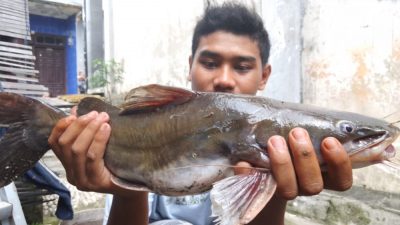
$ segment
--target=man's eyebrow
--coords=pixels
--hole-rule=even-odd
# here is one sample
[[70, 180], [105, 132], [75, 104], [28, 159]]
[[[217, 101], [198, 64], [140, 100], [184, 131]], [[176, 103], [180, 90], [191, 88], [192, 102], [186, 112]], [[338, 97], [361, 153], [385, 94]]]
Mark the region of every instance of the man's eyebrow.
[[204, 50], [200, 52], [200, 57], [209, 57], [213, 58], [221, 56], [217, 53], [212, 51], [206, 50]]
[[252, 62], [255, 62], [256, 60], [256, 58], [251, 56], [239, 56], [234, 58], [238, 61]]
[[[220, 57], [220, 54], [217, 53], [212, 51], [206, 50], [204, 50], [200, 52], [200, 57], [206, 57], [215, 58]], [[233, 58], [237, 61], [256, 62], [256, 58], [252, 56], [238, 56]]]

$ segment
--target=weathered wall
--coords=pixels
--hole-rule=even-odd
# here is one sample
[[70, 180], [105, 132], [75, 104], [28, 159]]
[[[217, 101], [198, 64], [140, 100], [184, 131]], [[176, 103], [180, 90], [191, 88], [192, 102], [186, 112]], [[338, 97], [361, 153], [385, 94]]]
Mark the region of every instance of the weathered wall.
[[140, 85], [152, 83], [157, 83], [188, 87], [187, 77], [189, 68], [188, 63], [188, 58], [190, 54], [191, 40], [191, 36], [197, 16], [203, 11], [203, 0], [194, 1], [176, 0], [171, 1], [112, 1], [112, 12], [113, 16], [112, 21], [106, 21], [109, 25], [109, 29], [112, 29], [113, 35], [109, 39], [112, 43], [112, 52], [106, 51], [106, 55], [111, 56], [117, 60], [124, 62], [125, 74], [124, 82], [120, 90], [125, 91]]
[[396, 1], [366, 0], [361, 1], [349, 0], [332, 0], [326, 1], [308, 0], [304, 17], [303, 38], [304, 49], [302, 53], [303, 61], [304, 93], [304, 102], [346, 110], [361, 112], [370, 115], [382, 117], [399, 109], [400, 77], [400, 2]]
[[[202, 0], [188, 1], [182, 0], [160, 1], [126, 1], [104, 0], [103, 4], [105, 15], [105, 52], [106, 58], [113, 58], [124, 62], [125, 73], [124, 84], [118, 89], [123, 92], [140, 85], [151, 83], [156, 83], [180, 86], [190, 88], [187, 76], [189, 71], [188, 58], [190, 54], [192, 31], [198, 18], [203, 12], [206, 2]], [[254, 8], [262, 17], [269, 32], [272, 45], [270, 61], [273, 71], [265, 91], [259, 94], [284, 100], [298, 102], [300, 101], [301, 71], [300, 61], [301, 39], [301, 19], [302, 5], [301, 1], [292, 0], [288, 1], [270, 0], [241, 0], [241, 2]], [[219, 3], [225, 0], [214, 0]]]
[[265, 0], [261, 2], [261, 13], [266, 27], [269, 33], [271, 44], [271, 50], [270, 63], [272, 67], [272, 72], [265, 90], [262, 94], [269, 97], [282, 100], [294, 102], [301, 102], [301, 51], [302, 47], [301, 26], [303, 15], [303, 1], [293, 0], [288, 0], [284, 1], [280, 0]]
[[[306, 4], [302, 30], [303, 38], [302, 66], [303, 74], [303, 97], [304, 103], [319, 105], [335, 109], [357, 112], [381, 118], [400, 109], [400, 2], [388, 0], [365, 0], [361, 1], [349, 0], [332, 0], [326, 1], [308, 0]], [[372, 167], [367, 169], [355, 171], [356, 184], [364, 185], [381, 190], [400, 192], [397, 186], [399, 179], [384, 179], [387, 177], [381, 167]]]

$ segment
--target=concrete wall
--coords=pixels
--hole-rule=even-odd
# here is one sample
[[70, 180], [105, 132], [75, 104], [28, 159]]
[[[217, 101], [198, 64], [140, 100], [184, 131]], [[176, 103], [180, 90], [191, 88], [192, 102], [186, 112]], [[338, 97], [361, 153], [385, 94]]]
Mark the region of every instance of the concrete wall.
[[126, 91], [134, 87], [145, 84], [156, 83], [188, 87], [188, 83], [186, 78], [188, 74], [188, 58], [190, 54], [191, 36], [196, 18], [203, 10], [203, 0], [189, 1], [184, 0], [156, 1], [112, 1], [112, 4], [103, 4], [110, 10], [109, 14], [113, 15], [112, 19], [105, 17], [105, 24], [107, 25], [106, 36], [106, 55], [124, 63], [125, 73], [124, 83], [120, 89], [122, 91]]
[[[336, 109], [356, 112], [380, 118], [399, 110], [400, 100], [400, 2], [388, 0], [331, 0], [327, 1], [307, 0], [305, 6], [305, 12], [302, 31], [303, 43], [302, 61], [303, 83], [303, 95], [304, 103], [317, 105]], [[369, 188], [399, 193], [398, 186], [400, 182], [400, 173], [383, 166], [374, 167], [354, 171], [356, 184], [365, 186]], [[399, 113], [388, 119], [393, 122], [399, 119]]]
[[[181, 0], [161, 1], [126, 1], [104, 0], [103, 5], [105, 16], [105, 54], [108, 59], [114, 58], [118, 61], [124, 62], [125, 76], [123, 85], [118, 89], [123, 93], [134, 87], [145, 84], [156, 83], [185, 87], [190, 88], [187, 77], [189, 71], [188, 58], [190, 54], [192, 31], [198, 18], [202, 13], [207, 1], [200, 0], [190, 1]], [[277, 0], [242, 0], [241, 2], [255, 8], [263, 18], [269, 32], [272, 44], [270, 62], [273, 68], [273, 72], [265, 92], [260, 94], [284, 100], [298, 102], [300, 101], [301, 68], [300, 59], [301, 40], [300, 35], [301, 23], [301, 2], [294, 0], [284, 2]], [[282, 15], [281, 10], [290, 10]], [[213, 1], [221, 4], [223, 0]]]
[[399, 109], [400, 77], [400, 2], [396, 1], [366, 0], [361, 1], [347, 0], [332, 0], [326, 1], [308, 0], [304, 18], [303, 37], [304, 49], [302, 53], [303, 61], [304, 93], [304, 102], [346, 110], [360, 112], [378, 117], [382, 117]]
[[260, 1], [261, 5], [261, 12], [260, 12], [270, 36], [271, 46], [271, 50], [270, 63], [272, 67], [272, 73], [265, 90], [262, 94], [266, 96], [281, 100], [295, 102], [301, 102], [301, 61], [302, 39], [301, 34], [303, 11], [303, 1], [293, 0], [288, 0], [284, 1], [278, 0], [266, 0]]

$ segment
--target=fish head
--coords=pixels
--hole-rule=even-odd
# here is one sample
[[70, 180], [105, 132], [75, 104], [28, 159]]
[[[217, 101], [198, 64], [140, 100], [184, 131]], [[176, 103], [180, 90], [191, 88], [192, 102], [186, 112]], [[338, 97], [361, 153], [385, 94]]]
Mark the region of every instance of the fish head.
[[339, 119], [333, 121], [334, 127], [334, 136], [340, 141], [347, 152], [354, 168], [360, 167], [384, 161], [395, 156], [395, 150], [392, 144], [398, 137], [400, 134], [400, 129], [392, 124], [386, 121], [358, 114], [345, 112], [347, 113], [340, 113]]

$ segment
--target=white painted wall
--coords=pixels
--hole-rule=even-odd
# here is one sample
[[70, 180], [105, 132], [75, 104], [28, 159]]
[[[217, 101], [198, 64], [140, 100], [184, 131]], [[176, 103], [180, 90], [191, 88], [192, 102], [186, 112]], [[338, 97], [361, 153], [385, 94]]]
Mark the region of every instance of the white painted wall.
[[[302, 61], [303, 81], [303, 94], [305, 103], [317, 105], [340, 110], [352, 111], [380, 118], [400, 110], [400, 2], [388, 0], [330, 0], [324, 1], [308, 0], [306, 5], [302, 31], [303, 43]], [[383, 166], [362, 168], [354, 171], [355, 184], [364, 186], [373, 189], [399, 193], [400, 173]], [[396, 113], [397, 117], [391, 117], [389, 121], [393, 122], [400, 119], [400, 113]], [[396, 147], [400, 148], [400, 144], [398, 142]]]
[[400, 1], [360, 0], [331, 0], [327, 1], [309, 0], [304, 19], [303, 36], [304, 50], [302, 54], [303, 58], [304, 90], [304, 102], [339, 109], [359, 112], [378, 117], [382, 117], [400, 109], [400, 11]]
[[[125, 78], [123, 85], [118, 90], [125, 92], [134, 87], [151, 83], [157, 83], [191, 88], [186, 78], [189, 71], [188, 58], [191, 53], [191, 42], [192, 34], [196, 21], [203, 12], [205, 5], [205, 0], [195, 0], [191, 1], [181, 0], [175, 0], [165, 1], [161, 0], [139, 1], [117, 0], [103, 0], [103, 4], [105, 16], [105, 54], [108, 59], [114, 58], [124, 62]], [[256, 9], [262, 16], [270, 34], [272, 45], [270, 61], [273, 68], [273, 73], [268, 84], [267, 90], [260, 94], [284, 100], [300, 102], [300, 74], [301, 70], [300, 61], [300, 12], [298, 8], [301, 4], [296, 0], [283, 2], [278, 0], [242, 0], [242, 2]], [[281, 14], [281, 10], [290, 10], [290, 13]], [[216, 0], [220, 3], [225, 0]]]
[[134, 87], [145, 84], [154, 83], [164, 84], [185, 87], [189, 87], [187, 80], [188, 70], [188, 58], [190, 54], [191, 44], [191, 37], [196, 19], [203, 10], [203, 0], [198, 0], [194, 1], [178, 0], [162, 1], [164, 0], [140, 1], [134, 1], [122, 0], [114, 1], [110, 4], [109, 0], [105, 0], [104, 7], [109, 9], [104, 11], [112, 10], [105, 15], [113, 15], [112, 20], [106, 16], [105, 21], [106, 27], [105, 31], [106, 35], [105, 42], [106, 57], [110, 58], [114, 58], [119, 61], [123, 61], [125, 70], [125, 77], [124, 82], [120, 90], [125, 92]]
[[301, 57], [302, 43], [301, 32], [303, 5], [303, 1], [295, 0], [288, 0], [284, 1], [280, 0], [265, 0], [261, 2], [261, 14], [270, 36], [271, 46], [271, 50], [270, 63], [272, 67], [272, 73], [268, 82], [265, 90], [262, 94], [266, 96], [281, 100], [293, 102], [301, 102]]

